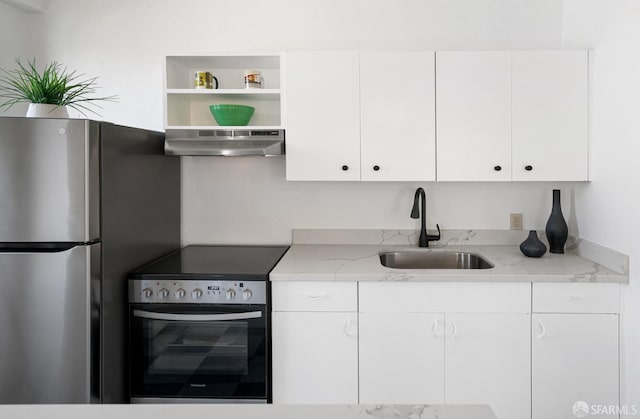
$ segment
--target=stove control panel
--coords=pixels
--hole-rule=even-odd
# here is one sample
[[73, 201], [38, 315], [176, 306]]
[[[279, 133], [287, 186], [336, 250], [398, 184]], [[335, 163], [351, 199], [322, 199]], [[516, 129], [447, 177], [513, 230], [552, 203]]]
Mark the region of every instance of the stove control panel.
[[202, 304], [266, 304], [266, 282], [258, 281], [238, 281], [178, 280], [165, 279], [161, 280], [129, 280], [129, 303], [161, 303]]

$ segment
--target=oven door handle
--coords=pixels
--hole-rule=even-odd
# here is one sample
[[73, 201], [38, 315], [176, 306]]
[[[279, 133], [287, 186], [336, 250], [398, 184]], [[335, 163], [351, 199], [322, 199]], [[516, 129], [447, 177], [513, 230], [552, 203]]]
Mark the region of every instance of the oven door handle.
[[235, 313], [215, 314], [181, 314], [163, 313], [140, 310], [133, 310], [133, 316], [148, 319], [174, 321], [216, 321], [235, 320], [248, 319], [261, 318], [263, 314], [259, 311]]

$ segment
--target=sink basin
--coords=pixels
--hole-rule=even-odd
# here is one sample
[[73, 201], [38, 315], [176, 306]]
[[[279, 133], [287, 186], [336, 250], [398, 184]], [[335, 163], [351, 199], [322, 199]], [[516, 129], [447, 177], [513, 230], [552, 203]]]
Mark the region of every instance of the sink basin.
[[380, 260], [381, 264], [386, 267], [400, 269], [487, 269], [495, 267], [492, 263], [478, 254], [467, 252], [437, 251], [428, 251], [413, 250], [409, 251], [399, 251], [380, 253]]

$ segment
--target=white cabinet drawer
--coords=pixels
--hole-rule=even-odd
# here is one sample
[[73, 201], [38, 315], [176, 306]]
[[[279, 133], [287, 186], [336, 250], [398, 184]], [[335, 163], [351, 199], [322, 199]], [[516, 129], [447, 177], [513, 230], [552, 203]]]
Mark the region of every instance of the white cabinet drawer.
[[272, 311], [326, 311], [357, 312], [358, 295], [357, 292], [358, 287], [357, 282], [343, 282], [309, 281], [300, 282], [290, 281], [276, 281], [272, 283]]
[[470, 312], [485, 313], [531, 313], [531, 283], [504, 283], [488, 282], [480, 283], [402, 282], [361, 282], [359, 286], [359, 312], [393, 312], [397, 313], [420, 312], [453, 312], [466, 313]]
[[533, 312], [544, 313], [619, 313], [620, 309], [619, 284], [611, 283], [533, 283]]

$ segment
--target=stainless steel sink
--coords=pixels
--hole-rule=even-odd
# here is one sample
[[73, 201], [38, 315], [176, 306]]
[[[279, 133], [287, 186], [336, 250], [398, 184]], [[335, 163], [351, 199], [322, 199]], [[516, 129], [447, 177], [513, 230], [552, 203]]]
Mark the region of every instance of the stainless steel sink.
[[380, 261], [383, 266], [391, 268], [404, 269], [487, 269], [495, 267], [492, 263], [476, 253], [464, 252], [429, 250], [422, 251], [418, 250], [408, 250], [403, 251], [386, 252], [380, 254]]

